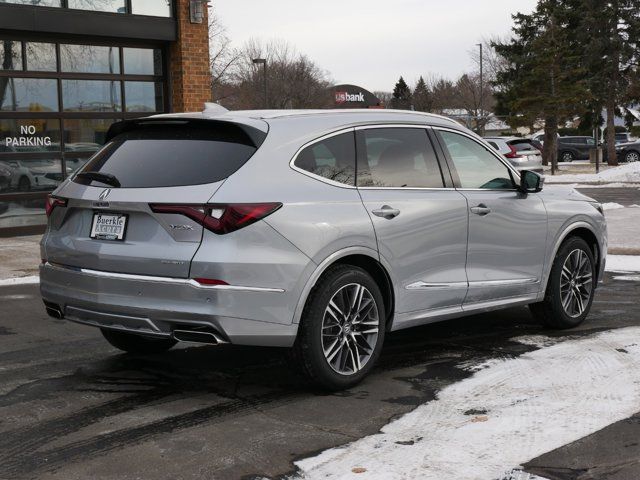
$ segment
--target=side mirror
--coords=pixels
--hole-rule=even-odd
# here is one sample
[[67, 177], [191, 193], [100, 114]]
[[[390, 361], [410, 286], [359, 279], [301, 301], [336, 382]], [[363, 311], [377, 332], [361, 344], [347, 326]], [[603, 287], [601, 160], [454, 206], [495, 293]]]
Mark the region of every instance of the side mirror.
[[520, 184], [518, 190], [522, 193], [526, 194], [531, 193], [536, 193], [541, 191], [544, 183], [544, 178], [540, 175], [532, 171], [524, 170], [520, 172]]

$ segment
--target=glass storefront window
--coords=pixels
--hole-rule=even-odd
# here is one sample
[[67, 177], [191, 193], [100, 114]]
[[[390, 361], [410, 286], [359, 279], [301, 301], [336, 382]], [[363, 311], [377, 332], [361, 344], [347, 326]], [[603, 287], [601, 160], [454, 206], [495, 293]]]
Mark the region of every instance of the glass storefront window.
[[163, 110], [162, 99], [162, 84], [151, 82], [125, 82], [126, 112], [159, 112]]
[[54, 7], [61, 7], [61, 0], [0, 0], [0, 3], [7, 3], [23, 5], [30, 5]]
[[21, 42], [6, 40], [0, 40], [0, 70], [23, 70], [22, 53], [22, 47]]
[[17, 78], [11, 77], [0, 77], [0, 111], [31, 112], [37, 112], [58, 111], [57, 80], [51, 79]]
[[74, 9], [119, 13], [126, 13], [126, 8], [124, 0], [68, 0], [68, 7]]
[[60, 44], [61, 70], [65, 72], [97, 73], [112, 74], [120, 74], [119, 47], [99, 46]]
[[89, 80], [62, 80], [62, 90], [64, 111], [74, 111], [78, 112], [82, 111], [95, 112], [115, 112], [121, 110], [121, 82], [117, 81]]
[[57, 71], [55, 43], [42, 43], [28, 42], [25, 44], [26, 60], [27, 64], [25, 69], [28, 71]]
[[16, 192], [35, 192], [40, 191], [44, 192], [54, 190], [63, 179], [61, 158], [47, 158], [28, 160], [12, 158], [9, 156], [0, 156], [0, 185], [5, 185], [1, 193]]
[[124, 63], [124, 73], [129, 75], [133, 74], [140, 75], [162, 75], [162, 57], [160, 49], [132, 48], [125, 48], [123, 49]]
[[109, 128], [118, 119], [64, 119], [64, 126], [65, 151], [91, 154], [97, 151], [105, 142], [106, 135]]
[[0, 229], [41, 225], [46, 224], [46, 217], [44, 208], [45, 202], [44, 198], [25, 200], [18, 200], [4, 201], [0, 195]]
[[131, 0], [132, 10], [131, 14], [142, 15], [166, 17], [171, 17], [171, 0]]
[[54, 152], [60, 150], [60, 121], [56, 119], [0, 119], [0, 153]]

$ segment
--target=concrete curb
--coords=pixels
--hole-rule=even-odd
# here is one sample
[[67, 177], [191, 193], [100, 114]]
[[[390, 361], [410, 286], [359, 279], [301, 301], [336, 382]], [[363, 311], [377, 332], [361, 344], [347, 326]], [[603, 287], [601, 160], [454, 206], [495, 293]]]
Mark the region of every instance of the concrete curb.
[[608, 255], [623, 255], [636, 256], [640, 255], [640, 248], [636, 247], [610, 247], [606, 250]]

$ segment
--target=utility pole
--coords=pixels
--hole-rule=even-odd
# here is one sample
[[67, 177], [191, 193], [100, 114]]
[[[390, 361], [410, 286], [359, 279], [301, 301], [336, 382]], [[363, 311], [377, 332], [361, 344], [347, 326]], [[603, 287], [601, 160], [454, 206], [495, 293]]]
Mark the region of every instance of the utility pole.
[[480, 61], [479, 65], [480, 69], [480, 109], [478, 127], [478, 133], [481, 134], [483, 133], [483, 129], [480, 125], [482, 120], [484, 116], [483, 107], [484, 95], [483, 68], [483, 44], [479, 42], [478, 47], [479, 45]]

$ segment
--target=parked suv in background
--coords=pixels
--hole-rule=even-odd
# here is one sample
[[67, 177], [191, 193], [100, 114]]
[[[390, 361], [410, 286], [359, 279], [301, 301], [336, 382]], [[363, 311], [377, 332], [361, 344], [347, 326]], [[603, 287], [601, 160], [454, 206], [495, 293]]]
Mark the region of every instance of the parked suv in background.
[[542, 148], [536, 140], [514, 137], [484, 137], [486, 141], [508, 160], [517, 170], [528, 170], [542, 174], [543, 172], [541, 151], [538, 147]]
[[104, 147], [78, 172], [52, 193], [48, 205], [49, 225], [42, 242], [41, 291], [49, 315], [100, 328], [108, 342], [124, 351], [154, 353], [169, 349], [178, 341], [290, 347], [293, 361], [310, 379], [331, 390], [353, 386], [369, 372], [379, 357], [386, 332], [505, 307], [529, 304], [533, 315], [552, 328], [575, 327], [587, 317], [598, 280], [603, 276], [606, 251], [606, 227], [601, 205], [571, 189], [542, 192], [541, 177], [529, 171], [518, 172], [484, 141], [454, 121], [434, 115], [392, 110], [328, 110], [324, 111], [265, 111], [164, 115], [113, 124]]
[[567, 136], [558, 138], [558, 161], [570, 162], [574, 160], [580, 160], [589, 159], [589, 151], [594, 148], [596, 148], [596, 142], [593, 137], [585, 136]]

